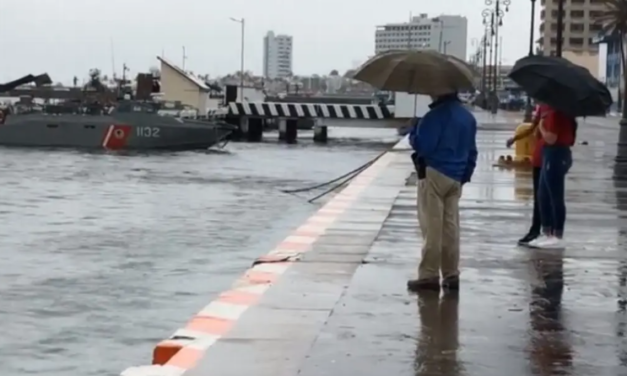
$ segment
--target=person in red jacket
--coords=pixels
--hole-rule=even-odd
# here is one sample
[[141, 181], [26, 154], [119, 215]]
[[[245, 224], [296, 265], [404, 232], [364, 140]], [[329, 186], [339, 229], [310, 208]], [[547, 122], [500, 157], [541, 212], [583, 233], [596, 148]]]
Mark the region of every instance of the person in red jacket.
[[540, 236], [541, 232], [541, 225], [540, 212], [538, 198], [538, 190], [541, 172], [542, 162], [542, 155], [543, 139], [538, 129], [538, 127], [543, 117], [550, 109], [547, 105], [537, 104], [531, 128], [511, 138], [507, 142], [507, 147], [511, 147], [514, 143], [523, 139], [535, 133], [536, 140], [531, 160], [533, 171], [533, 207], [532, 224], [527, 234], [518, 241], [519, 245], [525, 246]]
[[563, 236], [566, 217], [565, 192], [565, 184], [566, 176], [572, 165], [572, 155], [571, 148], [574, 144], [576, 139], [577, 124], [576, 119], [558, 110], [550, 109], [544, 116], [543, 121], [538, 127], [543, 139], [541, 175], [539, 185], [538, 196], [542, 229], [542, 235], [529, 243], [530, 247], [549, 249], [564, 249]]

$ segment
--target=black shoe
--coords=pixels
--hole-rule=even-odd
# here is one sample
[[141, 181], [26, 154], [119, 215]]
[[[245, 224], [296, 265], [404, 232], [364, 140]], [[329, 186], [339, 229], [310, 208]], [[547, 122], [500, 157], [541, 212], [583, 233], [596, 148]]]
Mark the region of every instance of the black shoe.
[[442, 287], [447, 290], [459, 291], [459, 276], [451, 276], [443, 279], [442, 283]]
[[409, 280], [407, 283], [407, 287], [409, 291], [414, 292], [425, 291], [423, 290], [440, 291], [440, 283], [439, 278], [432, 278], [430, 279], [423, 279]]
[[530, 232], [518, 241], [518, 245], [522, 246], [526, 246], [532, 241], [539, 237], [540, 233]]

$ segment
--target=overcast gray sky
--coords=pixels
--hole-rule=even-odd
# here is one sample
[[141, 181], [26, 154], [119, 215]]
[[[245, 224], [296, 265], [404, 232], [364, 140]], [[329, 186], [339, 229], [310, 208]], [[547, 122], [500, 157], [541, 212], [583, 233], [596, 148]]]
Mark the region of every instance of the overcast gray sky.
[[[228, 18], [246, 18], [246, 69], [261, 74], [263, 37], [268, 30], [294, 35], [294, 74], [301, 75], [316, 73], [325, 75], [334, 68], [342, 72], [365, 60], [374, 50], [375, 25], [407, 20], [410, 14], [428, 13], [431, 17], [441, 14], [461, 14], [469, 19], [469, 51], [472, 38], [480, 38], [483, 31], [481, 12], [486, 6], [482, 0], [225, 0], [0, 0], [0, 81], [4, 82], [20, 75], [47, 71], [55, 81], [69, 82], [74, 75], [85, 76], [90, 68], [97, 67], [107, 74], [113, 70], [112, 55], [119, 75], [123, 61], [129, 66], [132, 74], [157, 65], [156, 56], [164, 50], [166, 57], [179, 64], [182, 60], [182, 46], [186, 47], [188, 57], [186, 67], [195, 72], [216, 76], [238, 71], [240, 63], [240, 26]], [[512, 0], [509, 13], [505, 15], [501, 33], [504, 39], [503, 58], [505, 64], [512, 63], [528, 51], [530, 0]]]

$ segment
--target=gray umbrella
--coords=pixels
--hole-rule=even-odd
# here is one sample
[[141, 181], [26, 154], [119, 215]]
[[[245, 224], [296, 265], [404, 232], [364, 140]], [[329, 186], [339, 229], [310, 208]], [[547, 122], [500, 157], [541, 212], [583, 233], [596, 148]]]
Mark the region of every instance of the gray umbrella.
[[435, 51], [420, 51], [403, 50], [385, 52], [370, 59], [359, 68], [352, 78], [369, 84], [379, 89], [384, 90], [437, 96], [459, 91], [474, 90], [475, 72], [467, 63], [452, 56], [442, 54]]

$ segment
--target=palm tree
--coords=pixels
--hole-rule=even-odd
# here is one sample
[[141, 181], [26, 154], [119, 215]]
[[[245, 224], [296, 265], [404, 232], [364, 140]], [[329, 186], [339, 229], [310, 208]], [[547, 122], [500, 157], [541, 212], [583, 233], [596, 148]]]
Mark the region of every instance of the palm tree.
[[[602, 30], [603, 35], [618, 38], [619, 43], [623, 83], [623, 90], [627, 89], [627, 79], [625, 47], [625, 39], [627, 35], [627, 0], [604, 0], [604, 4], [606, 9], [595, 21], [603, 26]], [[614, 174], [614, 178], [622, 180], [627, 178], [627, 96], [623, 91], [622, 95], [620, 129], [617, 154]]]
[[[627, 0], [604, 0], [604, 4], [606, 8], [599, 17], [597, 17], [594, 22], [602, 24], [602, 34], [611, 37], [616, 38], [620, 41], [619, 45], [621, 58], [621, 66], [623, 73], [623, 79], [627, 84], [627, 76], [624, 74], [626, 65], [626, 60], [624, 44], [627, 33]], [[623, 95], [622, 98], [621, 109], [627, 109], [627, 96]], [[620, 122], [627, 122], [627, 111], [623, 111], [623, 117]]]

